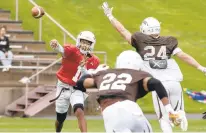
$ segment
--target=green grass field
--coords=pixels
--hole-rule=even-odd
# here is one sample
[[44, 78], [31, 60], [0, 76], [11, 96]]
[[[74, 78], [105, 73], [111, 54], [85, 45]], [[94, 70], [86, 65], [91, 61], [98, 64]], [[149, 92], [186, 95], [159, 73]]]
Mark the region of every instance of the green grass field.
[[[54, 120], [44, 119], [28, 118], [30, 119], [14, 118], [0, 118], [0, 132], [54, 132]], [[206, 132], [205, 121], [203, 120], [189, 120], [189, 123], [188, 132]], [[104, 125], [102, 120], [88, 120], [88, 132], [104, 132]], [[79, 132], [78, 125], [76, 120], [66, 120], [64, 125], [63, 132]], [[160, 130], [158, 122], [155, 120], [150, 121], [150, 122], [154, 132], [159, 132], [162, 130]], [[181, 131], [179, 127], [176, 127], [174, 131], [179, 132]]]
[[[114, 16], [120, 20], [132, 33], [139, 29], [139, 25], [145, 17], [153, 16], [159, 19], [162, 23], [162, 35], [173, 35], [179, 39], [179, 46], [186, 52], [190, 54], [199, 61], [202, 65], [206, 66], [206, 33], [205, 35], [206, 28], [205, 24], [206, 20], [206, 9], [205, 11], [206, 2], [202, 0], [166, 0], [107, 0], [110, 5], [114, 7]], [[35, 2], [43, 7], [46, 11], [48, 13], [64, 27], [69, 31], [76, 36], [81, 30], [90, 30], [95, 33], [97, 39], [97, 43], [94, 50], [102, 51], [106, 51], [108, 55], [108, 63], [110, 66], [114, 66], [116, 56], [122, 51], [128, 49], [133, 49], [127, 43], [114, 29], [106, 17], [101, 9], [102, 0], [35, 0]], [[182, 82], [182, 86], [192, 89], [199, 90], [205, 89], [206, 79], [202, 73], [187, 65], [178, 60], [177, 60], [184, 75], [184, 81]], [[31, 17], [31, 11], [32, 5], [26, 0], [19, 0], [19, 19], [23, 21], [23, 28], [26, 30], [33, 30], [35, 33], [35, 38], [38, 39], [38, 21]], [[55, 38], [63, 42], [63, 33], [54, 24], [49, 21], [47, 17], [43, 17], [43, 39], [47, 44], [48, 49], [48, 43], [51, 39]], [[205, 104], [198, 103], [189, 99], [185, 94], [185, 104], [187, 112], [203, 112], [206, 108]], [[145, 98], [140, 100], [139, 103], [145, 112], [153, 112], [153, 108], [150, 94]], [[11, 10], [13, 20], [15, 17], [15, 0], [5, 0], [1, 3], [0, 8]], [[67, 41], [73, 43], [75, 42], [68, 38]]]

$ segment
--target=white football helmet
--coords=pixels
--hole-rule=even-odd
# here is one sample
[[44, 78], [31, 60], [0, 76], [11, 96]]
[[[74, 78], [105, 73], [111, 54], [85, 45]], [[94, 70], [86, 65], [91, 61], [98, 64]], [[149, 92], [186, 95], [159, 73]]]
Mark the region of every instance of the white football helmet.
[[126, 68], [130, 69], [139, 70], [141, 69], [143, 65], [143, 61], [140, 55], [136, 52], [131, 50], [126, 50], [128, 51], [124, 51], [121, 53], [120, 54], [117, 58], [116, 61], [116, 68]]
[[147, 17], [149, 18], [145, 18], [140, 26], [140, 31], [144, 34], [148, 35], [155, 34], [160, 34], [161, 26], [160, 28], [160, 23], [156, 18], [152, 17]]
[[[95, 43], [96, 43], [96, 39], [94, 34], [92, 32], [88, 31], [82, 31], [77, 37], [76, 43], [76, 47], [78, 47], [79, 48], [81, 53], [86, 54], [91, 52], [92, 51], [93, 51]], [[81, 46], [80, 40], [82, 39], [85, 40], [92, 42], [92, 43], [88, 49], [87, 50], [83, 49], [82, 50], [80, 46]]]

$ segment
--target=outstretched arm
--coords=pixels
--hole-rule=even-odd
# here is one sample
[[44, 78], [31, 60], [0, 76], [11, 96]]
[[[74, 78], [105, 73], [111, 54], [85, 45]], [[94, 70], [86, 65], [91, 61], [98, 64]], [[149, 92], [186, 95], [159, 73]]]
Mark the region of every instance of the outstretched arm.
[[130, 32], [115, 18], [114, 17], [112, 14], [112, 9], [114, 8], [109, 8], [109, 6], [107, 2], [104, 2], [102, 6], [103, 9], [106, 16], [107, 16], [111, 23], [115, 28], [121, 35], [122, 36], [123, 36], [125, 40], [127, 40], [130, 45], [131, 43], [131, 36], [132, 36]]
[[56, 39], [54, 39], [50, 41], [50, 45], [53, 50], [60, 53], [63, 57], [64, 53], [64, 49], [59, 43]]
[[103, 71], [108, 69], [110, 67], [104, 64], [102, 64], [100, 65], [94, 70], [88, 71], [88, 73], [84, 75], [78, 80], [76, 84], [76, 88], [74, 89], [79, 90], [85, 92], [86, 92], [87, 87], [88, 88], [92, 88], [97, 86], [96, 85], [94, 79], [92, 75], [93, 75], [99, 72], [99, 71]]
[[83, 91], [81, 92], [86, 92], [86, 89], [89, 88], [95, 87], [95, 85], [94, 80], [90, 74], [85, 74], [87, 75], [84, 75], [77, 81], [75, 89], [78, 90]]
[[179, 52], [175, 54], [178, 58], [182, 60], [188, 64], [196, 68], [202, 72], [206, 74], [206, 68], [200, 65], [193, 57], [182, 51]]

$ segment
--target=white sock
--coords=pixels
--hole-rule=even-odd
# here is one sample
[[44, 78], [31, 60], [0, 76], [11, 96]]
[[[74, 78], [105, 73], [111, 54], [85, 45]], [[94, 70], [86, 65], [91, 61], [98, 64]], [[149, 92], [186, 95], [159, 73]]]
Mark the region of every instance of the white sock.
[[163, 118], [162, 118], [159, 120], [161, 128], [163, 132], [164, 133], [172, 133], [172, 128], [170, 124], [169, 120], [167, 120]]

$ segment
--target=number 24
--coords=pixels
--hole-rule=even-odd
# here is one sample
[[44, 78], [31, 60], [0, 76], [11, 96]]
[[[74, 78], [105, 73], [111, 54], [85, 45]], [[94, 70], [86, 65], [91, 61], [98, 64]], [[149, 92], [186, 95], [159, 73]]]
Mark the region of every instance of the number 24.
[[[150, 50], [150, 52], [145, 54], [144, 57], [145, 60], [155, 59], [154, 58], [153, 56], [155, 55], [155, 47], [153, 46], [147, 46], [143, 49], [146, 50]], [[157, 57], [159, 57], [163, 59], [167, 58], [166, 57], [166, 46], [161, 46], [157, 54]]]

